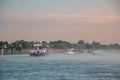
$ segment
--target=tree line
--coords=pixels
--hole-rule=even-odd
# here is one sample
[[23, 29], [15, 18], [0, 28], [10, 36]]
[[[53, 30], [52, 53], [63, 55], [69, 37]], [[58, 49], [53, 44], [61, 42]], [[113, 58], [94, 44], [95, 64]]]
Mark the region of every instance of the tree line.
[[[47, 42], [48, 41], [42, 41], [42, 46], [45, 48], [49, 47], [47, 48], [58, 49], [64, 49], [71, 48], [86, 49], [120, 49], [120, 45], [117, 43], [111, 44], [105, 45], [107, 44], [101, 44], [100, 42], [96, 42], [94, 41], [91, 43], [85, 42], [84, 40], [80, 40], [76, 43], [71, 43], [67, 41], [59, 40], [55, 41], [51, 41]], [[24, 49], [31, 49], [33, 46], [34, 41], [29, 41], [31, 42], [23, 40], [22, 40], [18, 40], [12, 43], [8, 43], [7, 41], [3, 42], [5, 41], [0, 41], [0, 49], [5, 48], [9, 49], [14, 48], [15, 50]]]

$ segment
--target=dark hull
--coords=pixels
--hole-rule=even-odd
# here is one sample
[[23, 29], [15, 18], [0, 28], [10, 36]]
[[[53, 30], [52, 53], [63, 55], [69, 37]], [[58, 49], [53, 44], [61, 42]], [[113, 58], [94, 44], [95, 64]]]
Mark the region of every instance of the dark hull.
[[30, 53], [30, 56], [40, 56], [45, 55], [45, 53]]

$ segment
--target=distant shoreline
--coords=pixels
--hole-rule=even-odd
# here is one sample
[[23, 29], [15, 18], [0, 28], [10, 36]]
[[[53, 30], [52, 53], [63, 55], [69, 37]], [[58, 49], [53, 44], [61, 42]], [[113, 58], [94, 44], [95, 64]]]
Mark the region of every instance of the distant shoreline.
[[[48, 52], [51, 53], [63, 53], [68, 50], [65, 49], [48, 49]], [[120, 49], [101, 49], [103, 52], [108, 53], [120, 53]]]
[[[29, 54], [30, 50], [31, 49], [24, 49], [20, 52], [18, 51], [14, 51], [12, 54], [9, 50], [8, 53], [7, 53], [3, 55], [10, 55], [23, 54]], [[48, 54], [51, 53], [55, 53], [55, 54], [59, 53], [63, 53], [67, 51], [66, 49], [47, 49]], [[120, 53], [120, 49], [102, 49], [103, 52], [108, 53]], [[2, 55], [1, 52], [0, 55]]]
[[102, 50], [106, 53], [120, 53], [120, 49], [104, 49]]

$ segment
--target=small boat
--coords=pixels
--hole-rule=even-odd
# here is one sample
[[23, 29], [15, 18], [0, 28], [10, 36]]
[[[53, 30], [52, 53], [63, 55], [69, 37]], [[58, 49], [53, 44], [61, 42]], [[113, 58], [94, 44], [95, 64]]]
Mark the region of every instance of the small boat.
[[105, 53], [101, 50], [96, 50], [91, 53], [94, 55], [104, 55]]
[[70, 48], [72, 49], [68, 49], [66, 53], [65, 51], [64, 53], [71, 54], [75, 54], [75, 52], [74, 48]]
[[34, 44], [32, 45], [34, 45], [32, 49], [30, 51], [30, 56], [36, 56], [45, 55], [46, 53], [46, 48], [44, 48], [42, 47], [42, 43], [40, 42], [34, 42]]

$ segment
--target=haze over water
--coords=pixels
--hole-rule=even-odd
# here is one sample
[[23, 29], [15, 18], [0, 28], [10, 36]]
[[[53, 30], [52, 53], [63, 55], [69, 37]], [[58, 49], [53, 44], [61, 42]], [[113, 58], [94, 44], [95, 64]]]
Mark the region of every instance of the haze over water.
[[84, 54], [60, 54], [62, 53], [55, 54], [52, 53], [44, 56], [34, 57], [30, 57], [29, 54], [15, 55], [0, 55], [0, 79], [3, 80], [102, 80], [119, 80], [120, 78], [120, 57], [119, 59], [120, 54], [118, 53], [108, 53], [104, 55], [100, 55]]

